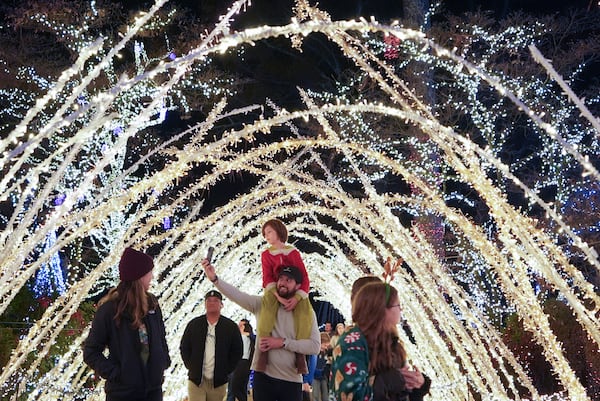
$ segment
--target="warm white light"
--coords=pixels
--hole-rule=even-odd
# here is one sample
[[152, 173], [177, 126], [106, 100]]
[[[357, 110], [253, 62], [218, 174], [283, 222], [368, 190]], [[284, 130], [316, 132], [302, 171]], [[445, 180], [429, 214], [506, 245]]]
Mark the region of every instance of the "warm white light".
[[[494, 400], [510, 400], [520, 385], [540, 399], [525, 369], [501, 340], [499, 334], [480, 308], [501, 309], [479, 289], [473, 273], [493, 275], [493, 284], [535, 336], [570, 400], [587, 400], [586, 392], [569, 365], [529, 282], [534, 274], [543, 276], [559, 292], [594, 342], [600, 344], [599, 298], [557, 243], [554, 236], [509, 203], [505, 192], [488, 178], [490, 170], [521, 189], [530, 202], [536, 202], [561, 232], [579, 246], [591, 265], [598, 268], [597, 254], [564, 222], [558, 210], [538, 197], [538, 188], [528, 188], [494, 152], [494, 147], [482, 148], [465, 134], [443, 125], [390, 64], [378, 57], [387, 47], [370, 36], [375, 32], [405, 43], [414, 58], [449, 71], [466, 94], [467, 101], [447, 103], [469, 109], [482, 136], [495, 134], [490, 117], [500, 118], [504, 113], [480, 104], [475, 96], [483, 83], [497, 91], [510, 106], [518, 106], [553, 149], [564, 149], [565, 156], [582, 165], [588, 179], [599, 180], [599, 174], [579, 148], [560, 135], [572, 109], [549, 110], [520, 98], [532, 90], [486, 71], [487, 59], [478, 60], [477, 65], [427, 39], [422, 32], [380, 24], [375, 21], [330, 21], [326, 13], [298, 0], [295, 19], [287, 26], [261, 26], [230, 34], [230, 21], [249, 4], [238, 0], [197, 48], [152, 66], [141, 44], [135, 46], [135, 35], [166, 1], [159, 1], [146, 13], [140, 13], [121, 41], [105, 51], [100, 40], [83, 49], [77, 62], [50, 86], [8, 137], [0, 141], [0, 168], [7, 173], [0, 181], [0, 200], [11, 200], [15, 211], [0, 234], [3, 256], [0, 260], [0, 313], [4, 310], [38, 267], [57, 251], [88, 237], [104, 257], [98, 265], [87, 268], [85, 280], [70, 283], [67, 293], [52, 304], [21, 341], [0, 376], [0, 384], [18, 376], [19, 393], [30, 391], [29, 400], [46, 400], [64, 396], [65, 389], [81, 396], [90, 371], [83, 365], [80, 346], [87, 333], [82, 333], [49, 373], [39, 378], [36, 370], [53, 342], [82, 300], [115, 280], [114, 270], [123, 248], [130, 243], [143, 250], [157, 244], [163, 251], [156, 258], [156, 276], [163, 279], [152, 287], [161, 300], [173, 362], [164, 386], [166, 400], [181, 400], [186, 393], [185, 370], [178, 355], [179, 339], [190, 316], [202, 313], [201, 297], [212, 285], [199, 274], [199, 263], [210, 244], [216, 247], [214, 259], [220, 277], [247, 292], [260, 293], [259, 255], [265, 244], [259, 233], [262, 223], [273, 216], [285, 219], [293, 239], [302, 240], [321, 250], [303, 255], [314, 287], [349, 318], [349, 285], [367, 271], [380, 275], [382, 259], [402, 256], [415, 274], [402, 270], [395, 279], [417, 346], [404, 339], [413, 362], [434, 379], [431, 399], [458, 400], [473, 398], [471, 391]], [[362, 82], [340, 83], [337, 94], [298, 90], [305, 108], [287, 111], [270, 102], [229, 110], [226, 99], [216, 104], [204, 121], [163, 144], [145, 144], [154, 150], [128, 164], [129, 139], [144, 140], [144, 131], [186, 98], [176, 85], [230, 96], [226, 81], [194, 82], [192, 65], [207, 63], [211, 55], [277, 36], [291, 37], [295, 49], [312, 31], [328, 35], [379, 89], [377, 102], [351, 95]], [[453, 276], [428, 237], [435, 228], [402, 226], [397, 211], [437, 216], [460, 241], [465, 270]], [[450, 198], [472, 203], [457, 191], [449, 195], [440, 192], [441, 175], [448, 171], [474, 191], [488, 207], [495, 226], [477, 225], [458, 209], [448, 206]], [[245, 172], [261, 178], [257, 185], [209, 214], [200, 214], [204, 194], [230, 175]], [[109, 75], [111, 87], [98, 94], [87, 90], [97, 76], [111, 70], [112, 60], [129, 44], [135, 50], [137, 72], [132, 78]], [[412, 127], [423, 137], [380, 138], [372, 116]], [[389, 175], [400, 177], [414, 189], [411, 197], [379, 191], [376, 184]], [[243, 127], [214, 134], [215, 126], [230, 115], [256, 113], [261, 115]], [[60, 233], [54, 246], [34, 261], [28, 259], [51, 230]], [[259, 132], [269, 136], [273, 128], [288, 130], [289, 137], [256, 145], [254, 138]], [[515, 43], [503, 36], [487, 38], [495, 46], [526, 46], [526, 35], [517, 32]], [[438, 158], [409, 159], [397, 150], [407, 144], [419, 154]], [[248, 314], [227, 301], [223, 314], [235, 319]], [[65, 202], [55, 207], [47, 198], [58, 188], [65, 191]], [[340, 171], [330, 171], [324, 152], [338, 157]], [[160, 156], [165, 166], [147, 173], [146, 162]], [[44, 141], [53, 141], [53, 153], [36, 152]], [[209, 172], [192, 180], [191, 169], [204, 166]], [[87, 399], [101, 399], [100, 387], [90, 390]], [[315, 129], [314, 136], [301, 136], [299, 127]], [[170, 230], [160, 229], [166, 218], [174, 220]], [[585, 104], [575, 97], [573, 106], [585, 111]], [[152, 79], [164, 73], [169, 78], [158, 84]], [[350, 183], [362, 189], [355, 192], [345, 190]], [[47, 106], [58, 97], [58, 111]], [[469, 284], [470, 294], [456, 281]], [[26, 361], [32, 348], [39, 354]], [[36, 118], [48, 123], [36, 128]], [[475, 27], [475, 35], [489, 36]], [[98, 65], [89, 66], [98, 54]]]

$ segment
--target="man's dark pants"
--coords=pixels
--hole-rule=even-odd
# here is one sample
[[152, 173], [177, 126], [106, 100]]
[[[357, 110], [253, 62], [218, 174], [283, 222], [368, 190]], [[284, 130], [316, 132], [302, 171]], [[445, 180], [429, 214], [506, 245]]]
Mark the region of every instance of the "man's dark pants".
[[253, 399], [259, 401], [302, 401], [302, 383], [291, 382], [273, 378], [261, 372], [254, 372]]

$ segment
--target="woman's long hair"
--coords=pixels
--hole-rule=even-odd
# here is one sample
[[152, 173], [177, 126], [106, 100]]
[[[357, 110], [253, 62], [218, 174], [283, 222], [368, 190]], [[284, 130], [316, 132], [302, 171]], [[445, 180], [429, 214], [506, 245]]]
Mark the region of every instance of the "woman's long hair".
[[255, 350], [255, 342], [256, 336], [253, 330], [253, 328], [249, 321], [249, 320], [244, 318], [240, 320], [245, 323], [244, 324], [244, 332], [247, 333], [250, 340], [250, 349], [249, 360], [252, 361], [253, 359], [254, 354]]
[[386, 317], [386, 311], [392, 301], [397, 299], [398, 293], [395, 288], [386, 283], [380, 282], [373, 282], [365, 285], [357, 293], [352, 303], [352, 319], [366, 337], [370, 356], [369, 370], [372, 375], [393, 368], [399, 368], [405, 365], [406, 359], [406, 353], [402, 344], [399, 340], [396, 326], [389, 326], [385, 325]]
[[248, 319], [241, 319], [242, 322], [244, 322], [244, 332], [248, 333], [250, 338], [252, 339], [254, 337], [254, 333], [253, 328]]
[[108, 301], [114, 301], [116, 304], [116, 312], [113, 318], [116, 322], [116, 326], [119, 327], [123, 316], [125, 315], [131, 319], [131, 327], [136, 330], [141, 326], [143, 317], [148, 313], [148, 310], [156, 306], [153, 297], [147, 294], [140, 279], [132, 281], [121, 281], [117, 287], [110, 290], [108, 294], [99, 301], [99, 306]]

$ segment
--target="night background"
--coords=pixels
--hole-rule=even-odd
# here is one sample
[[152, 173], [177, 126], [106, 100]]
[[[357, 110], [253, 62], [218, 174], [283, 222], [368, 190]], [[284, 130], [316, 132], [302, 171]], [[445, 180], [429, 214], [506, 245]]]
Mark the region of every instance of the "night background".
[[[98, 300], [119, 281], [115, 266], [123, 247], [130, 244], [152, 253], [159, 267], [155, 291], [166, 314], [173, 365], [164, 387], [166, 400], [181, 400], [186, 390], [176, 345], [190, 316], [202, 314], [201, 296], [211, 285], [196, 271], [208, 245], [215, 245], [219, 276], [248, 292], [260, 292], [259, 252], [265, 247], [259, 228], [267, 218], [280, 217], [289, 227], [291, 241], [305, 257], [313, 289], [310, 296], [320, 323], [352, 320], [347, 294], [353, 279], [365, 274], [381, 275], [387, 257], [404, 260], [394, 280], [406, 310], [404, 340], [424, 371], [435, 379], [429, 399], [505, 399], [600, 400], [600, 278], [597, 252], [600, 241], [599, 183], [600, 47], [600, 4], [596, 1], [349, 1], [321, 0], [317, 6], [326, 16], [293, 1], [252, 1], [207, 42], [203, 42], [233, 5], [223, 1], [169, 1], [114, 54], [110, 53], [153, 5], [153, 1], [2, 1], [0, 8], [0, 248], [5, 256], [0, 264], [0, 388], [1, 399], [92, 399], [102, 394], [102, 383], [82, 364], [79, 349]], [[323, 30], [306, 35], [275, 35], [264, 26], [287, 26], [293, 17], [301, 21], [377, 20], [377, 29]], [[542, 63], [534, 61], [529, 45], [535, 45], [573, 92], [571, 99]], [[263, 26], [266, 38], [252, 41], [234, 33]], [[229, 302], [223, 312], [234, 320], [248, 315]], [[419, 29], [433, 42], [411, 36], [402, 28]], [[89, 54], [90, 46], [101, 36], [105, 41]]]

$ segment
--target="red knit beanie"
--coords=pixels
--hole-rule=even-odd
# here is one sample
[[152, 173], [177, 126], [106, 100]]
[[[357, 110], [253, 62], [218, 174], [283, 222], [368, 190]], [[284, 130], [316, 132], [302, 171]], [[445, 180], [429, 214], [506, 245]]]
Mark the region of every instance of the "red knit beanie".
[[119, 273], [121, 281], [134, 281], [139, 279], [153, 269], [153, 259], [148, 255], [129, 247], [124, 250], [119, 263]]

